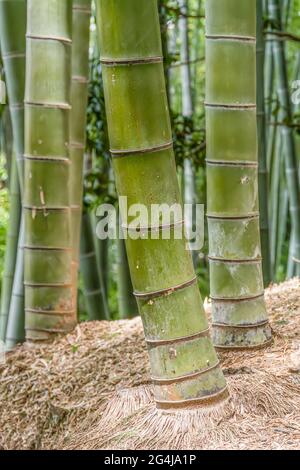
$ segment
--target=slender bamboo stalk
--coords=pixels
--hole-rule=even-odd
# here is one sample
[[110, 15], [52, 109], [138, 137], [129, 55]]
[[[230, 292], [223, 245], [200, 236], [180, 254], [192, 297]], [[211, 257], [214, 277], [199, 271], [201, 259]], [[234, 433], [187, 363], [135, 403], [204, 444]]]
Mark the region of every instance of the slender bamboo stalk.
[[13, 156], [13, 141], [12, 126], [10, 112], [9, 107], [5, 106], [0, 117], [0, 130], [1, 134], [0, 139], [0, 144], [2, 152], [5, 156], [5, 162], [7, 170], [9, 183], [10, 184], [11, 175], [12, 171], [12, 163], [14, 159]]
[[21, 210], [19, 184], [16, 163], [15, 159], [13, 159], [12, 166], [12, 170], [10, 182], [10, 214], [8, 230], [6, 240], [6, 244], [3, 279], [2, 280], [1, 298], [0, 311], [0, 340], [5, 341], [7, 325], [13, 285], [15, 268], [16, 263], [18, 242]]
[[7, 350], [11, 350], [18, 344], [22, 343], [25, 339], [25, 327], [24, 304], [24, 291], [23, 287], [24, 273], [24, 255], [23, 251], [24, 239], [24, 221], [22, 216], [20, 227], [20, 231], [18, 243], [16, 266], [11, 299], [7, 327], [5, 344]]
[[92, 225], [89, 213], [83, 212], [83, 218], [80, 249], [80, 264], [84, 288], [84, 294], [86, 303], [89, 321], [108, 319], [109, 317], [105, 294], [104, 289], [103, 280], [97, 261]]
[[[192, 91], [191, 86], [191, 77], [189, 45], [188, 28], [188, 20], [187, 16], [181, 16], [179, 20], [179, 27], [181, 42], [181, 60], [182, 64], [181, 69], [182, 97], [182, 113], [184, 117], [192, 118], [193, 114]], [[195, 177], [193, 165], [190, 159], [185, 159], [184, 162], [183, 181], [184, 191], [184, 203], [189, 204], [193, 207], [195, 206], [196, 200]], [[188, 233], [191, 234], [193, 230], [193, 211], [189, 211], [188, 217], [186, 215], [186, 228]], [[188, 15], [188, 7], [187, 0], [180, 0], [179, 5], [181, 10], [184, 15]], [[193, 252], [193, 259], [196, 267], [197, 262], [197, 253]]]
[[77, 291], [80, 241], [82, 210], [83, 188], [83, 164], [86, 135], [86, 112], [88, 96], [89, 60], [89, 39], [91, 8], [91, 0], [73, 0], [72, 64], [71, 105], [72, 108], [70, 116], [70, 156], [71, 164], [70, 185], [71, 223], [72, 245], [72, 262], [73, 284], [75, 304], [77, 305]]
[[271, 230], [270, 245], [271, 258], [272, 270], [275, 274], [276, 270], [276, 258], [278, 242], [277, 234], [278, 234], [277, 228], [279, 223], [279, 202], [280, 180], [282, 157], [282, 139], [280, 133], [275, 133], [276, 142], [272, 158], [271, 188], [270, 197]]
[[[98, 18], [100, 26], [101, 57], [109, 135], [118, 194], [127, 198], [128, 207], [136, 203], [143, 204], [151, 213], [151, 204], [181, 204], [171, 140], [171, 134], [164, 75], [157, 0], [98, 0]], [[183, 222], [174, 217], [167, 229], [172, 237], [164, 239], [164, 228], [158, 227], [159, 239], [143, 236], [135, 240], [130, 235], [130, 231], [124, 227], [128, 236], [126, 245], [132, 281], [143, 322], [149, 353], [156, 403], [159, 408], [174, 408], [201, 405], [223, 399], [228, 393], [219, 362], [209, 337], [207, 321], [196, 281], [192, 260], [184, 238], [178, 239], [174, 236]], [[123, 222], [127, 220], [127, 211], [121, 203], [120, 209]], [[150, 230], [149, 222], [144, 225]]]
[[[273, 41], [274, 47], [274, 53], [275, 65], [278, 75], [278, 92], [280, 104], [281, 105], [279, 119], [282, 124], [281, 128], [281, 132], [284, 149], [286, 168], [286, 176], [288, 189], [289, 193], [290, 211], [293, 235], [293, 243], [291, 250], [293, 260], [296, 265], [296, 274], [300, 276], [300, 191], [298, 169], [298, 161], [293, 130], [289, 125], [292, 120], [292, 108], [290, 99], [288, 77], [287, 66], [285, 54], [285, 47], [284, 43], [275, 37]], [[282, 25], [280, 4], [278, 0], [269, 0], [269, 9], [270, 17], [273, 21], [273, 27], [277, 30], [282, 30]]]
[[[7, 82], [7, 90], [10, 109], [14, 146], [13, 144], [14, 152], [13, 159], [18, 171], [18, 181], [13, 181], [14, 187], [13, 193], [18, 192], [20, 197], [23, 193], [23, 166], [24, 144], [24, 99], [25, 77], [25, 52], [26, 44], [25, 40], [26, 26], [26, 0], [2, 0], [0, 3], [0, 34], [1, 48]], [[18, 244], [20, 216], [20, 212], [17, 206], [16, 194], [11, 209], [17, 213], [12, 215], [12, 225], [11, 229], [15, 234], [12, 240], [7, 240], [8, 251], [7, 256], [11, 256], [12, 266], [6, 265], [10, 270], [10, 274], [12, 274], [17, 260], [17, 265], [19, 269], [15, 272], [15, 277], [13, 284], [9, 284], [8, 289], [3, 300], [4, 316], [4, 321], [2, 335], [3, 336], [7, 322], [7, 313], [14, 312], [14, 318], [21, 323], [15, 324], [9, 319], [11, 327], [22, 331], [24, 324], [24, 299], [20, 298], [24, 296], [23, 289], [23, 275], [20, 269], [22, 265], [23, 250]], [[15, 302], [15, 296], [10, 297], [14, 292], [18, 292], [18, 302]], [[20, 333], [20, 339], [25, 335]], [[16, 285], [18, 281], [21, 285]]]
[[15, 157], [17, 162], [20, 187], [22, 193], [23, 179], [23, 165], [24, 143], [24, 99], [25, 77], [25, 52], [26, 44], [25, 40], [26, 30], [26, 0], [0, 0], [0, 34], [1, 48], [7, 82], [7, 91], [12, 122], [14, 145]]
[[270, 283], [272, 279], [270, 257], [269, 217], [268, 210], [268, 176], [267, 169], [266, 146], [266, 126], [264, 85], [264, 58], [265, 54], [264, 39], [263, 4], [263, 0], [256, 0], [257, 27], [257, 44], [256, 48], [257, 72], [257, 117], [258, 139], [258, 177], [259, 197], [260, 219], [260, 235], [261, 241], [262, 259], [264, 286], [267, 287]]
[[25, 230], [25, 281], [26, 339], [30, 341], [41, 341], [51, 339], [54, 334], [70, 331], [76, 323], [76, 308], [72, 288], [72, 273], [71, 269], [72, 253], [70, 196], [70, 173], [69, 138], [72, 24], [72, 0], [28, 0], [25, 109], [25, 181], [24, 204]]
[[6, 90], [5, 83], [2, 79], [1, 74], [0, 76], [0, 105], [2, 105], [6, 103]]
[[281, 173], [281, 177], [279, 193], [279, 198], [278, 219], [280, 222], [277, 226], [277, 244], [276, 263], [275, 268], [276, 266], [276, 273], [280, 267], [282, 263], [282, 257], [281, 257], [285, 240], [286, 239], [288, 219], [288, 193], [285, 180], [284, 173], [284, 162], [282, 162], [283, 170]]
[[271, 331], [268, 323], [264, 299], [260, 246], [257, 171], [256, 80], [255, 58], [256, 46], [256, 0], [228, 0], [224, 1], [208, 0], [206, 4], [206, 43], [207, 65], [206, 91], [207, 145], [207, 197], [210, 255], [211, 292], [213, 315], [213, 337], [215, 345], [219, 348], [246, 348], [261, 347], [270, 342]]
[[[96, 232], [97, 222], [97, 218], [94, 212], [89, 216], [91, 216], [91, 220], [94, 237], [95, 251], [96, 249], [97, 264], [102, 275], [103, 283], [103, 287], [105, 295], [106, 302], [107, 302], [109, 289], [109, 244], [110, 240], [106, 239], [102, 240], [98, 238]], [[107, 307], [108, 309], [108, 304]]]
[[119, 314], [120, 318], [124, 319], [129, 318], [133, 318], [139, 314], [136, 300], [133, 294], [133, 288], [130, 273], [128, 261], [125, 244], [124, 240], [118, 236], [117, 243], [117, 267], [118, 289], [118, 304]]

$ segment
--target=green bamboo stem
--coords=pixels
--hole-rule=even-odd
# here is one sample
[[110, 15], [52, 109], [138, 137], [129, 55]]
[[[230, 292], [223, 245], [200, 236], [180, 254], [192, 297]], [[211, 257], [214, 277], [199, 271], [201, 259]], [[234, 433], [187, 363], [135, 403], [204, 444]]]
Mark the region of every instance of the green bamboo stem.
[[0, 77], [0, 105], [2, 105], [6, 103], [6, 91], [5, 82], [1, 79], [1, 75]]
[[25, 326], [24, 303], [24, 291], [23, 287], [24, 275], [24, 252], [23, 248], [24, 242], [24, 221], [22, 216], [20, 227], [16, 264], [13, 286], [8, 319], [5, 343], [7, 350], [12, 350], [17, 345], [24, 342], [25, 338]]
[[[150, 213], [152, 204], [181, 204], [179, 187], [177, 180], [164, 76], [157, 0], [98, 0], [98, 22], [100, 26], [101, 57], [109, 135], [118, 195], [127, 197], [128, 207], [136, 203], [144, 204]], [[126, 246], [132, 281], [144, 327], [149, 354], [156, 403], [159, 408], [172, 408], [202, 405], [224, 399], [228, 392], [218, 359], [208, 333], [208, 325], [195, 277], [191, 254], [186, 248], [186, 239], [176, 239], [174, 232], [182, 222], [175, 218], [170, 226], [171, 238], [165, 240], [162, 226], [158, 228], [159, 239], [143, 236], [136, 240], [128, 236]], [[127, 220], [127, 212], [121, 204], [120, 210], [123, 223]], [[151, 228], [145, 221], [147, 231]]]
[[132, 318], [139, 314], [136, 300], [133, 294], [133, 288], [130, 273], [128, 261], [125, 244], [124, 240], [118, 236], [117, 243], [117, 258], [118, 300], [119, 317], [123, 319]]
[[25, 289], [26, 337], [27, 341], [42, 341], [51, 339], [56, 333], [65, 333], [73, 329], [76, 323], [76, 308], [72, 286], [72, 247], [70, 197], [69, 121], [70, 115], [71, 52], [72, 34], [72, 1], [50, 0], [28, 0], [25, 109], [25, 171], [24, 212], [25, 223], [24, 278]]
[[276, 270], [276, 258], [278, 243], [277, 245], [278, 240], [277, 236], [278, 232], [277, 229], [279, 222], [279, 201], [280, 181], [282, 158], [282, 140], [281, 136], [278, 131], [276, 134], [276, 143], [273, 155], [272, 162], [271, 182], [270, 199], [270, 212], [271, 216], [270, 219], [271, 227], [270, 246], [271, 260], [272, 270], [275, 274]]
[[[296, 265], [296, 274], [300, 276], [300, 191], [298, 169], [298, 162], [293, 129], [288, 125], [292, 120], [292, 108], [290, 99], [287, 66], [285, 54], [285, 47], [284, 42], [275, 38], [273, 41], [274, 47], [274, 55], [275, 65], [278, 75], [278, 94], [281, 108], [280, 109], [279, 121], [283, 123], [281, 126], [281, 133], [284, 149], [286, 168], [286, 173], [287, 185], [289, 193], [290, 211], [293, 235], [293, 243], [291, 250], [293, 260]], [[269, 0], [269, 9], [270, 17], [273, 21], [275, 29], [282, 30], [282, 25], [280, 5], [278, 0]]]
[[[182, 99], [182, 112], [183, 116], [190, 118], [193, 116], [193, 104], [192, 100], [191, 75], [189, 46], [188, 27], [188, 19], [186, 16], [182, 16], [179, 20], [179, 29], [181, 41], [181, 51], [180, 56], [182, 64], [181, 69]], [[183, 178], [184, 194], [184, 204], [190, 204], [193, 208], [196, 203], [195, 177], [193, 165], [190, 159], [185, 159], [184, 162]], [[193, 212], [189, 211], [189, 215], [185, 217], [187, 233], [191, 234], [193, 230]], [[188, 15], [187, 0], [179, 0], [179, 7], [184, 15]], [[198, 258], [196, 252], [193, 252], [193, 258], [195, 266], [196, 266]]]
[[72, 246], [72, 266], [74, 297], [77, 306], [77, 291], [79, 259], [83, 191], [83, 164], [86, 135], [86, 112], [88, 96], [89, 60], [89, 41], [91, 6], [91, 0], [73, 0], [72, 64], [71, 100], [70, 129], [70, 157], [71, 163], [70, 186], [71, 222]]
[[206, 89], [207, 151], [207, 197], [210, 257], [210, 281], [212, 302], [213, 334], [214, 344], [219, 348], [232, 349], [261, 347], [270, 342], [271, 332], [267, 317], [264, 299], [264, 289], [262, 275], [260, 238], [259, 233], [259, 216], [257, 166], [256, 84], [256, 0], [228, 0], [224, 1], [208, 0], [206, 4], [206, 46], [207, 66]]
[[6, 239], [6, 244], [4, 266], [4, 270], [2, 282], [0, 311], [0, 340], [5, 341], [7, 324], [12, 292], [17, 253], [21, 209], [20, 198], [19, 183], [15, 158], [12, 163], [12, 170], [10, 182], [10, 213], [8, 231]]
[[263, 0], [256, 0], [257, 22], [257, 44], [256, 49], [257, 69], [257, 117], [258, 139], [258, 177], [259, 197], [260, 219], [260, 232], [262, 259], [264, 286], [267, 287], [272, 279], [270, 257], [269, 217], [268, 210], [268, 177], [266, 151], [266, 118], [265, 114], [264, 75], [264, 57], [265, 53], [263, 28], [264, 30], [263, 15]]
[[92, 226], [90, 215], [85, 211], [83, 214], [80, 250], [80, 266], [84, 287], [84, 293], [89, 321], [98, 320], [109, 319], [108, 309], [106, 301], [102, 276], [98, 266]]
[[94, 214], [92, 218], [92, 222], [94, 237], [94, 241], [96, 250], [97, 264], [102, 275], [103, 281], [103, 287], [106, 299], [108, 298], [109, 286], [109, 239], [102, 240], [97, 237], [96, 232], [97, 220]]
[[[276, 273], [282, 263], [282, 252], [287, 233], [288, 215], [288, 194], [286, 186], [286, 182], [284, 176], [284, 168], [282, 172], [281, 170], [281, 176], [279, 197], [278, 219], [280, 222], [277, 226], [277, 242], [276, 265]], [[284, 162], [282, 162], [282, 166], [284, 166]]]
[[[7, 91], [12, 125], [13, 141], [13, 165], [16, 164], [18, 175], [18, 182], [14, 180], [15, 190], [22, 196], [23, 192], [24, 138], [24, 100], [25, 78], [25, 54], [26, 44], [25, 40], [26, 28], [26, 0], [2, 0], [0, 3], [0, 36], [1, 48], [7, 84]], [[7, 240], [8, 251], [7, 256], [11, 256], [12, 266], [6, 265], [12, 274], [12, 268], [17, 267], [13, 284], [9, 285], [10, 294], [17, 292], [19, 297], [20, 301], [16, 302], [13, 294], [8, 305], [9, 295], [9, 291], [4, 295], [8, 296], [4, 300], [6, 313], [9, 305], [9, 316], [13, 310], [14, 317], [19, 323], [14, 325], [9, 318], [10, 325], [21, 332], [24, 324], [24, 298], [23, 280], [20, 272], [22, 256], [22, 248], [18, 246], [17, 237], [19, 236], [17, 224], [19, 224], [20, 212], [16, 205], [20, 204], [15, 200], [11, 208], [12, 212], [16, 210], [16, 214], [12, 215], [12, 230], [15, 234], [13, 240]], [[7, 317], [6, 318], [2, 332], [4, 334]], [[20, 334], [20, 338], [24, 336], [24, 334]], [[17, 248], [18, 253], [16, 256], [16, 249]], [[19, 189], [16, 188], [19, 183]]]
[[23, 181], [23, 165], [24, 143], [24, 99], [25, 77], [25, 52], [26, 44], [25, 40], [26, 30], [26, 0], [0, 0], [0, 34], [1, 48], [7, 84], [7, 91], [12, 122], [14, 145], [15, 157], [17, 161], [20, 187], [22, 193]]
[[13, 143], [12, 126], [10, 112], [9, 107], [5, 106], [4, 110], [2, 111], [0, 123], [0, 134], [1, 132], [0, 141], [0, 145], [1, 149], [5, 156], [5, 160], [8, 176], [9, 185], [10, 184], [12, 169], [12, 163], [14, 159], [13, 156]]

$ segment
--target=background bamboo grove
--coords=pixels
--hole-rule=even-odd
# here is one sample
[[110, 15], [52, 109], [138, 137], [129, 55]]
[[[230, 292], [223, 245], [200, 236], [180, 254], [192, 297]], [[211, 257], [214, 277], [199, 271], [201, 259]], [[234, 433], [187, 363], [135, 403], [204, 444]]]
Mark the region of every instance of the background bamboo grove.
[[[148, 350], [157, 406], [161, 408], [180, 407], [222, 400], [229, 395], [216, 350], [263, 348], [273, 341], [264, 299], [264, 287], [300, 275], [300, 92], [300, 0], [0, 0], [0, 204], [0, 339], [9, 351], [20, 343], [49, 342], [59, 334], [66, 334], [82, 321], [110, 321], [141, 316]], [[205, 204], [205, 245], [200, 251], [186, 251], [186, 239], [176, 240], [175, 231], [195, 228], [191, 216], [184, 221], [174, 218], [168, 227], [155, 227], [161, 236], [157, 241], [143, 236], [138, 240], [101, 240], [96, 236], [97, 208], [101, 203], [113, 204], [124, 221], [127, 216], [118, 205], [118, 196], [128, 196], [128, 204], [142, 203], [149, 208], [151, 204]], [[211, 320], [206, 317], [203, 298], [211, 298]], [[163, 231], [171, 229], [171, 240], [163, 240]], [[153, 228], [145, 223], [142, 230], [146, 233]], [[124, 232], [131, 230], [121, 222]]]

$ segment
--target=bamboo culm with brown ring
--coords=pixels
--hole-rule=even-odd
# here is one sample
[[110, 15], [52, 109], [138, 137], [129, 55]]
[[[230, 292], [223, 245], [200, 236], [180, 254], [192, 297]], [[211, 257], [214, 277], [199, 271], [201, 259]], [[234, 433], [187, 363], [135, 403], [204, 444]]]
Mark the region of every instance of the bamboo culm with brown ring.
[[[144, 204], [150, 214], [151, 204], [166, 204], [170, 206], [181, 201], [173, 149], [165, 83], [157, 0], [97, 0], [97, 17], [100, 28], [100, 47], [109, 135], [118, 195], [127, 197], [128, 208], [134, 203]], [[180, 221], [175, 219], [169, 228], [172, 236], [165, 239], [162, 226], [159, 230], [159, 237], [127, 237], [126, 246], [132, 281], [144, 327], [148, 349], [156, 403], [159, 408], [168, 409], [206, 405], [223, 400], [228, 394], [225, 380], [209, 335], [208, 325], [194, 272], [191, 254], [187, 249], [187, 240], [183, 237], [175, 237], [174, 233]], [[127, 220], [127, 212], [121, 204], [120, 208], [122, 221]], [[145, 226], [150, 229], [145, 220]]]
[[268, 322], [265, 304], [262, 271], [259, 220], [257, 142], [256, 99], [256, 0], [206, 0], [206, 71], [207, 175], [207, 208], [209, 235], [210, 273], [210, 286], [212, 302], [213, 340], [216, 347], [228, 349], [244, 349], [262, 347], [271, 341], [271, 330]]
[[25, 223], [24, 262], [25, 294], [25, 325], [27, 341], [46, 341], [52, 339], [54, 335], [71, 331], [76, 324], [76, 308], [72, 283], [72, 252], [70, 190], [70, 167], [69, 144], [70, 118], [71, 51], [72, 41], [72, 0], [28, 0], [27, 19], [26, 84], [25, 95], [25, 185], [23, 208]]

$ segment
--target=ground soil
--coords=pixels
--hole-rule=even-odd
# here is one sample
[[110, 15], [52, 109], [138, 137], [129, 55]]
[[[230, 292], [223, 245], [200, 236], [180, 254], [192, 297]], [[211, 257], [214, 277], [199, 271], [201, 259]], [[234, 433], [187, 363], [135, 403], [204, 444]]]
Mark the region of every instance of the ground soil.
[[266, 290], [267, 306], [273, 331], [274, 343], [264, 350], [248, 352], [223, 352], [219, 354], [230, 392], [230, 399], [220, 407], [185, 411], [175, 414], [157, 411], [153, 400], [148, 361], [140, 319], [114, 322], [97, 322], [80, 324], [74, 332], [47, 345], [31, 347], [24, 345], [7, 355], [5, 364], [0, 365], [0, 449], [126, 449], [221, 449], [300, 449], [300, 281], [296, 279], [274, 286]]

